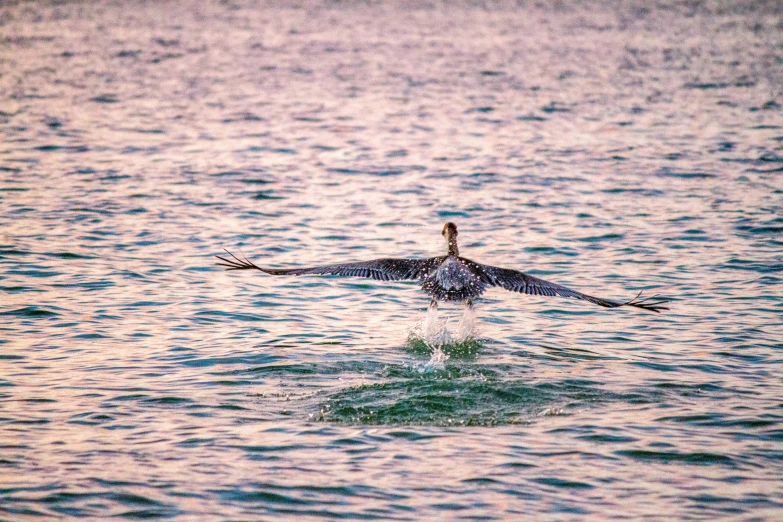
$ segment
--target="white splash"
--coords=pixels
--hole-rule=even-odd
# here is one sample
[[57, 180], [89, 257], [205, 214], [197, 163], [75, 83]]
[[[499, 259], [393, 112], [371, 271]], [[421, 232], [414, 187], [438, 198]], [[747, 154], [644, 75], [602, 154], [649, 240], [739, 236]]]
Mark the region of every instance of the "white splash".
[[450, 356], [441, 350], [441, 345], [435, 345], [430, 360], [426, 363], [422, 369], [422, 373], [426, 373], [438, 370], [442, 370], [445, 369], [445, 362]]
[[439, 347], [447, 344], [464, 342], [475, 337], [474, 330], [477, 317], [475, 308], [471, 307], [466, 309], [457, 326], [456, 331], [453, 336], [448, 327], [448, 319], [440, 319], [438, 312], [438, 305], [429, 306], [424, 322], [412, 329], [411, 336], [419, 338], [429, 345], [435, 347]]
[[475, 308], [469, 306], [465, 311], [457, 327], [456, 337], [454, 339], [455, 342], [463, 342], [473, 337], [473, 332], [476, 319], [476, 315]]
[[424, 321], [413, 328], [410, 333], [410, 338], [423, 341], [432, 348], [431, 359], [419, 370], [423, 373], [444, 369], [446, 360], [450, 357], [443, 349], [447, 345], [468, 341], [474, 337], [474, 328], [476, 320], [476, 312], [472, 307], [466, 310], [458, 325], [454, 337], [448, 329], [448, 319], [440, 319], [438, 312], [438, 305], [429, 307]]
[[444, 333], [447, 334], [446, 321], [440, 320], [438, 316], [438, 306], [436, 304], [429, 307], [423, 324], [421, 328], [421, 332], [423, 339], [427, 344], [434, 345], [443, 344], [442, 342], [438, 342]]

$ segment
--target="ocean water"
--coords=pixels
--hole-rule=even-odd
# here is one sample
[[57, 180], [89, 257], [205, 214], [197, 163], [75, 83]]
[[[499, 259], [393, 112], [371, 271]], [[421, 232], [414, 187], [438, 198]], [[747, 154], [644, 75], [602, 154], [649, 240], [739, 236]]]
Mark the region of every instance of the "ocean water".
[[[779, 520], [783, 517], [783, 108], [783, 13], [776, 2], [735, 5], [728, 2], [465, 3], [306, 2], [299, 4], [224, 2], [42, 2], [4, 2], [0, 16], [0, 520], [88, 519], [263, 520], [277, 519], [562, 520], [592, 519]], [[469, 338], [439, 346], [425, 340], [428, 297], [413, 283], [223, 271], [213, 264], [225, 248], [265, 266], [284, 267], [388, 257], [425, 257], [443, 254], [442, 224], [456, 222], [462, 255], [483, 263], [513, 268], [602, 297], [628, 300], [640, 291], [675, 298], [666, 313], [605, 309], [579, 301], [489, 291], [477, 303]], [[457, 333], [462, 306], [441, 304], [434, 334]]]

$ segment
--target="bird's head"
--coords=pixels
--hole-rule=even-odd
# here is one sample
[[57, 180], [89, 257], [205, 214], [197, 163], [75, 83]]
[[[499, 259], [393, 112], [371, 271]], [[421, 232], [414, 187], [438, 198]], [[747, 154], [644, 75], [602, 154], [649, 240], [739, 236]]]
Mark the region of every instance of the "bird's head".
[[442, 234], [446, 239], [448, 244], [449, 254], [454, 255], [458, 255], [457, 241], [456, 239], [458, 234], [456, 225], [452, 222], [448, 222], [443, 226]]
[[451, 222], [447, 222], [443, 227], [442, 234], [447, 240], [451, 237], [456, 237], [458, 233], [457, 228], [455, 224]]

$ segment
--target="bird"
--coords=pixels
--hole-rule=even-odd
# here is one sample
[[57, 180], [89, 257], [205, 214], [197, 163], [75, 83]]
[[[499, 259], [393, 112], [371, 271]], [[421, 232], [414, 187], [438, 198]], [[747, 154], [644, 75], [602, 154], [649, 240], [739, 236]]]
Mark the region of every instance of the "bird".
[[629, 301], [616, 301], [592, 296], [512, 269], [496, 267], [475, 262], [460, 255], [457, 240], [458, 232], [455, 223], [449, 222], [443, 226], [442, 233], [447, 242], [447, 255], [422, 259], [398, 258], [384, 258], [365, 261], [296, 268], [266, 268], [258, 266], [247, 259], [240, 259], [227, 250], [228, 257], [216, 256], [220, 261], [216, 265], [225, 266], [229, 270], [258, 270], [270, 275], [332, 275], [370, 278], [382, 281], [412, 280], [419, 281], [424, 292], [431, 296], [430, 309], [437, 310], [439, 301], [454, 302], [464, 302], [467, 314], [473, 307], [473, 301], [491, 287], [498, 287], [511, 291], [529, 295], [566, 297], [585, 301], [606, 308], [630, 307], [657, 313], [670, 309], [664, 305], [672, 300], [655, 296], [642, 298], [640, 293]]

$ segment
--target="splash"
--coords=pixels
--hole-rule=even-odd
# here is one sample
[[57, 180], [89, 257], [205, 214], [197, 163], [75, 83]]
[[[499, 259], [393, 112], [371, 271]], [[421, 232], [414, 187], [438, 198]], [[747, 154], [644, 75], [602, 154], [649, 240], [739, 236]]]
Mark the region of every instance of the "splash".
[[445, 361], [450, 357], [440, 349], [442, 346], [451, 342], [451, 336], [448, 330], [447, 325], [448, 321], [440, 319], [438, 315], [438, 306], [435, 304], [429, 307], [424, 321], [421, 327], [421, 338], [432, 350], [430, 361], [419, 370], [424, 373], [445, 369]]
[[447, 327], [448, 321], [440, 319], [438, 315], [438, 306], [437, 304], [429, 306], [425, 319], [421, 328], [421, 332], [422, 340], [428, 344], [435, 347], [450, 343], [452, 339]]
[[434, 346], [430, 359], [423, 367], [419, 369], [420, 373], [429, 373], [445, 369], [445, 362], [450, 357], [441, 348], [441, 346]]
[[412, 351], [430, 355], [430, 360], [424, 366], [421, 371], [428, 372], [444, 369], [446, 360], [453, 356], [460, 358], [474, 356], [481, 345], [475, 337], [474, 329], [476, 320], [476, 311], [472, 308], [465, 311], [453, 335], [448, 326], [448, 319], [443, 319], [439, 317], [437, 305], [429, 307], [424, 320], [412, 328], [408, 337], [408, 346]]
[[476, 318], [475, 308], [471, 306], [467, 308], [458, 325], [456, 335], [453, 341], [460, 343], [465, 342], [473, 338], [473, 334]]

